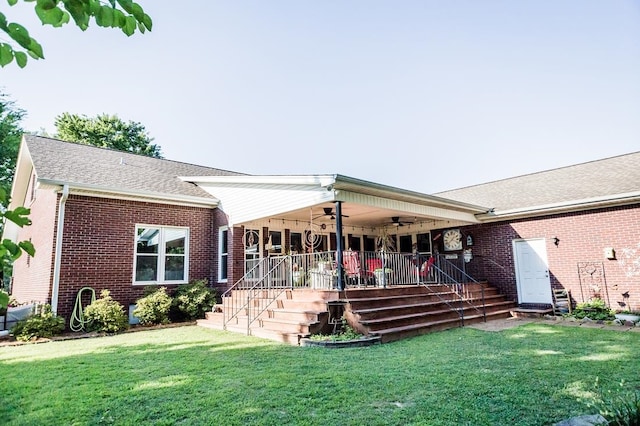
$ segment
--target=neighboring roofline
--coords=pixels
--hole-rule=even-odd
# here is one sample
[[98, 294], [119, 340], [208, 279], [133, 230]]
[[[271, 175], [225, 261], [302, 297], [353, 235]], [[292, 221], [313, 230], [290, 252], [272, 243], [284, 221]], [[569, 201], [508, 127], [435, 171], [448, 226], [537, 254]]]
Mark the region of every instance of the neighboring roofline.
[[557, 203], [497, 211], [491, 211], [475, 216], [482, 222], [491, 222], [502, 221], [512, 219], [529, 218], [539, 216], [596, 209], [601, 208], [621, 206], [640, 203], [640, 190], [634, 192], [588, 198], [584, 199]]
[[38, 179], [39, 184], [53, 187], [62, 188], [65, 184], [69, 186], [70, 194], [77, 195], [82, 195], [97, 196], [101, 198], [107, 198], [147, 202], [154, 202], [166, 204], [214, 208], [218, 206], [219, 200], [215, 198], [198, 197], [175, 194], [165, 194], [148, 191], [135, 191], [109, 188], [97, 185], [83, 184], [46, 179]]
[[250, 184], [293, 185], [308, 185], [326, 187], [329, 191], [336, 190], [354, 191], [358, 187], [368, 189], [367, 193], [371, 195], [390, 198], [400, 198], [414, 202], [434, 204], [441, 207], [470, 212], [475, 214], [486, 213], [489, 208], [408, 190], [336, 174], [323, 174], [319, 175], [259, 175], [237, 176], [182, 176], [178, 178], [184, 181], [196, 183], [225, 184]]
[[465, 190], [487, 185], [492, 185], [501, 182], [511, 181], [522, 178], [552, 172], [559, 170], [566, 169], [593, 163], [597, 163], [617, 158], [630, 156], [636, 154], [640, 154], [639, 150], [634, 152], [626, 153], [598, 159], [587, 161], [580, 163], [567, 165], [549, 169], [527, 173], [520, 175], [508, 177], [480, 183], [468, 185], [463, 187], [453, 188], [437, 192], [436, 194], [441, 194]]

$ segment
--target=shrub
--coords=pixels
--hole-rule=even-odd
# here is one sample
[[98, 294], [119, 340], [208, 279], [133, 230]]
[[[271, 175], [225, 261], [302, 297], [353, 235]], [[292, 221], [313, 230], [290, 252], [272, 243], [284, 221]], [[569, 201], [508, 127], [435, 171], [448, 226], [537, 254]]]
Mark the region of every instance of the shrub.
[[165, 287], [160, 287], [151, 293], [136, 301], [137, 306], [133, 313], [133, 315], [137, 317], [142, 325], [164, 324], [169, 322], [168, 314], [171, 307], [172, 301], [171, 297], [168, 295]]
[[15, 336], [17, 340], [24, 341], [28, 341], [39, 338], [48, 338], [63, 332], [65, 328], [65, 321], [63, 317], [55, 316], [51, 310], [51, 306], [47, 304], [35, 309], [34, 314], [27, 318], [20, 321], [11, 329], [11, 333]]
[[[619, 395], [613, 396], [609, 395], [600, 397], [600, 401], [596, 406], [599, 412], [607, 421], [606, 425], [617, 426], [636, 426], [640, 425], [640, 391], [623, 391]], [[625, 386], [624, 382], [619, 385]]]
[[110, 333], [115, 333], [127, 329], [129, 325], [127, 316], [124, 311], [124, 307], [110, 296], [109, 290], [104, 289], [100, 294], [100, 298], [96, 300], [84, 309], [84, 318], [87, 323], [86, 327], [87, 331], [96, 331]]
[[615, 317], [612, 310], [606, 306], [605, 302], [602, 299], [596, 298], [587, 302], [579, 303], [574, 310], [571, 315], [578, 319], [588, 318], [595, 321], [602, 320], [613, 320]]
[[205, 312], [209, 311], [213, 306], [215, 302], [215, 291], [207, 287], [208, 281], [206, 279], [192, 281], [188, 284], [179, 286], [174, 293], [172, 305], [172, 316], [177, 319], [182, 319], [191, 320], [204, 317]]

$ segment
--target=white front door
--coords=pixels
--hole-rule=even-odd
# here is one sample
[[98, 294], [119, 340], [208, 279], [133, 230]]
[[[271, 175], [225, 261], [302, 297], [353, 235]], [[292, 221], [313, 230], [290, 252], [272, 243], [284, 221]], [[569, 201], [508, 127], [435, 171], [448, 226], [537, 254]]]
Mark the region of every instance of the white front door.
[[551, 287], [550, 282], [545, 239], [541, 238], [539, 239], [515, 240], [513, 241], [518, 297], [518, 303], [544, 304], [548, 304], [552, 303]]

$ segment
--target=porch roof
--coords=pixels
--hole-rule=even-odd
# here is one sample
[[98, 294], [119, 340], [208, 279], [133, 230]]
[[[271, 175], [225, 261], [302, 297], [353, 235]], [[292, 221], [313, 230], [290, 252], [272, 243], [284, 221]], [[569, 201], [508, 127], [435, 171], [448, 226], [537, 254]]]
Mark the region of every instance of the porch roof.
[[307, 221], [316, 214], [322, 216], [323, 208], [333, 207], [333, 203], [337, 201], [343, 202], [343, 215], [345, 224], [357, 226], [377, 227], [386, 224], [392, 224], [391, 217], [399, 217], [408, 221], [421, 222], [431, 221], [434, 226], [439, 220], [450, 224], [467, 223], [478, 223], [476, 215], [486, 213], [489, 208], [371, 182], [337, 174], [318, 175], [184, 176], [180, 179], [195, 184], [221, 201], [219, 207], [229, 216], [230, 224], [239, 225], [266, 218], [275, 219]]

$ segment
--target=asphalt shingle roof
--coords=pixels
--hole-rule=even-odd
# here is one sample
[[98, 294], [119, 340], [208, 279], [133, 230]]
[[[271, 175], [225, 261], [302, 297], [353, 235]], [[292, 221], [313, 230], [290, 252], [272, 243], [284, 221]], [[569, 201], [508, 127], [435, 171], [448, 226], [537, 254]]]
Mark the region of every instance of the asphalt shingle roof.
[[212, 196], [194, 184], [180, 180], [178, 176], [212, 176], [243, 175], [239, 173], [219, 169], [195, 165], [85, 145], [32, 135], [26, 135], [25, 139], [38, 178], [72, 184], [96, 186], [104, 189], [131, 192], [144, 192], [152, 194], [212, 198]]
[[460, 201], [495, 208], [496, 211], [507, 210], [561, 203], [598, 197], [606, 197], [640, 191], [640, 152], [623, 155], [516, 177], [442, 192], [433, 195]]

